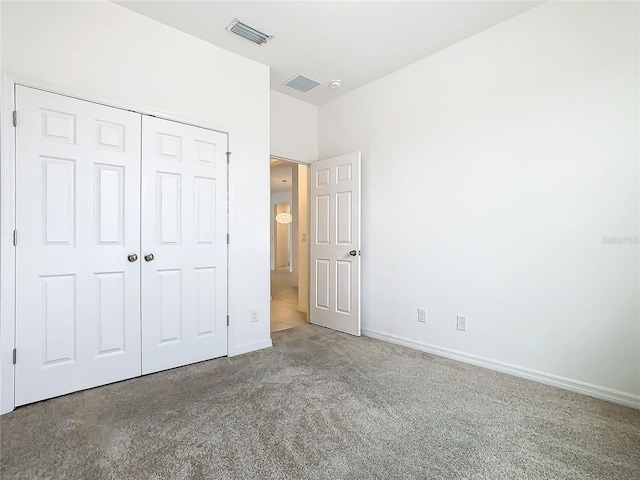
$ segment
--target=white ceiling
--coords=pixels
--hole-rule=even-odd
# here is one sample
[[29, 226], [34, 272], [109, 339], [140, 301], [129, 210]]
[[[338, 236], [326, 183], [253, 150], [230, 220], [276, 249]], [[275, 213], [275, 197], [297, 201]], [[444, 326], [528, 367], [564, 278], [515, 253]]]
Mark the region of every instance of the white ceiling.
[[[272, 160], [270, 169], [271, 173], [271, 194], [284, 192], [292, 190], [292, 169], [293, 163], [279, 160]], [[282, 181], [286, 179], [286, 183]]]
[[[313, 104], [318, 105], [408, 65], [422, 58], [527, 10], [543, 2], [514, 0], [502, 1], [200, 1], [114, 0], [117, 4], [236, 53], [270, 66], [272, 89]], [[226, 30], [227, 24], [237, 18], [275, 36], [266, 45], [257, 45]], [[305, 94], [281, 85], [299, 73], [321, 82], [319, 86]], [[327, 83], [336, 78], [343, 81], [342, 88], [332, 90]]]

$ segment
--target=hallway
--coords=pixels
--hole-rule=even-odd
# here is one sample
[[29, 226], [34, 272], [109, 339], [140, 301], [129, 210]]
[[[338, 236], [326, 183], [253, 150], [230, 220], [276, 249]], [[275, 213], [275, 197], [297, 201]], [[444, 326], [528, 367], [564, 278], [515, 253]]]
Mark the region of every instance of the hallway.
[[286, 268], [282, 268], [271, 271], [271, 292], [272, 296], [271, 307], [271, 322], [270, 331], [274, 332], [288, 329], [307, 324], [306, 314], [297, 310], [298, 300], [298, 291], [297, 287], [292, 286], [293, 278], [293, 274]]

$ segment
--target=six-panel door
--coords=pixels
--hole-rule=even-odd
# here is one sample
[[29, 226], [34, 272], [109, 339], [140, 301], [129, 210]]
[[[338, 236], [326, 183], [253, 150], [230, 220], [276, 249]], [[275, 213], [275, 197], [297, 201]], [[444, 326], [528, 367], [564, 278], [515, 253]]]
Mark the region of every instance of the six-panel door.
[[142, 240], [143, 296], [142, 301], [143, 323], [143, 373], [150, 373], [227, 354], [226, 315], [227, 282], [226, 207], [227, 191], [226, 134], [151, 117], [143, 117], [143, 211]]
[[311, 164], [311, 240], [310, 255], [311, 259], [310, 274], [310, 322], [316, 324], [354, 335], [360, 335], [361, 328], [360, 315], [360, 152], [356, 152], [316, 162]]
[[19, 86], [16, 90], [16, 104], [20, 119], [16, 142], [16, 227], [18, 238], [16, 250], [16, 344], [18, 354], [15, 379], [16, 406], [82, 389], [140, 375], [140, 263], [128, 262], [127, 255], [139, 251], [140, 212], [140, 115], [125, 111]]
[[226, 164], [227, 134], [158, 119], [17, 85], [16, 106], [20, 118], [16, 143], [16, 227], [18, 238], [16, 252], [16, 345], [18, 354], [15, 384], [16, 406], [168, 368], [227, 354], [226, 331], [227, 264], [226, 239], [227, 188]]

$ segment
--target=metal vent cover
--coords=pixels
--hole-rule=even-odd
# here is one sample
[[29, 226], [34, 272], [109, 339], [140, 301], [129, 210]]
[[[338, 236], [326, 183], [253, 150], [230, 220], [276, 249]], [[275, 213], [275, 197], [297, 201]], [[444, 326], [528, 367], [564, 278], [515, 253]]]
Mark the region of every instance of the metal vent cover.
[[227, 26], [226, 29], [238, 35], [259, 45], [266, 43], [270, 39], [274, 37], [266, 32], [263, 32], [248, 24], [237, 18]]
[[284, 83], [283, 85], [294, 89], [304, 93], [320, 85], [320, 83], [305, 76], [300, 74]]

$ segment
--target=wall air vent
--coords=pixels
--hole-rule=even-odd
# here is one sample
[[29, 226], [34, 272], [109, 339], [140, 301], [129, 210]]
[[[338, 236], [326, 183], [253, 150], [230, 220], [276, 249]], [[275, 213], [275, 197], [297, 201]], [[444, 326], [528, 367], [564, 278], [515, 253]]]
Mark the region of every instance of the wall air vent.
[[234, 33], [259, 45], [266, 43], [270, 39], [274, 37], [268, 33], [262, 32], [251, 26], [243, 22], [236, 18], [233, 22], [226, 27], [226, 29]]
[[283, 84], [284, 85], [304, 93], [318, 86], [320, 82], [317, 82], [309, 78], [302, 75], [298, 75]]

